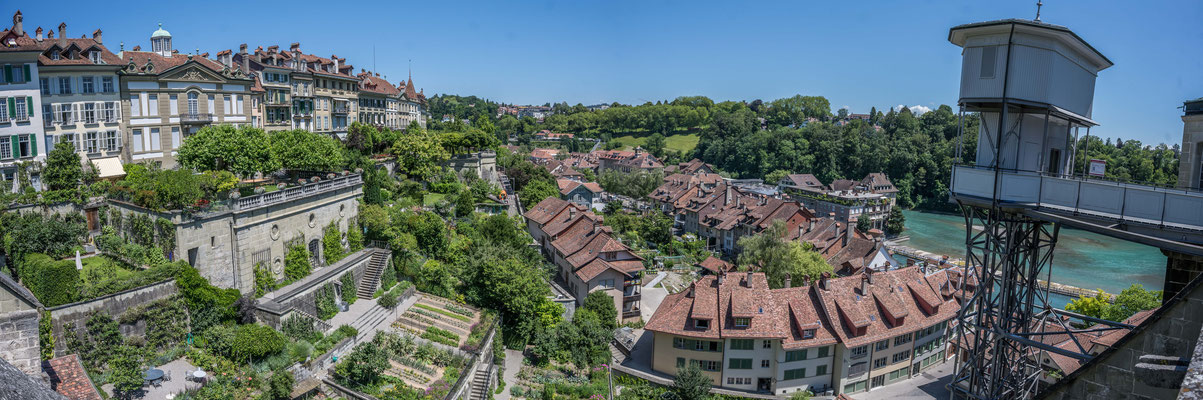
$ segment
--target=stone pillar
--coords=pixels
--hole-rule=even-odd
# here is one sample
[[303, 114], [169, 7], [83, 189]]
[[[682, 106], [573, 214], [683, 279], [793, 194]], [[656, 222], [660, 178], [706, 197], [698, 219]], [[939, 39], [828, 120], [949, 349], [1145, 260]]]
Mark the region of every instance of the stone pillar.
[[1189, 112], [1181, 117], [1184, 123], [1183, 140], [1180, 157], [1180, 166], [1178, 187], [1182, 188], [1201, 189], [1200, 184], [1203, 179], [1199, 174], [1203, 174], [1203, 139], [1203, 113], [1193, 113]]
[[1189, 255], [1163, 250], [1162, 251], [1167, 257], [1167, 263], [1164, 287], [1163, 304], [1168, 301], [1185, 287], [1190, 282], [1203, 273], [1203, 257]]

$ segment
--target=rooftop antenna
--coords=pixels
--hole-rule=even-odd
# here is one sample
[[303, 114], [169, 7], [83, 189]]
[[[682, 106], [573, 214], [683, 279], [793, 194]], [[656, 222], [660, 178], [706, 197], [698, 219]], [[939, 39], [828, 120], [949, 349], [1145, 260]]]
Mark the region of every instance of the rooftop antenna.
[[1038, 0], [1037, 7], [1037, 12], [1036, 16], [1034, 20], [1036, 22], [1041, 22], [1040, 14], [1042, 6], [1043, 5], [1042, 0]]

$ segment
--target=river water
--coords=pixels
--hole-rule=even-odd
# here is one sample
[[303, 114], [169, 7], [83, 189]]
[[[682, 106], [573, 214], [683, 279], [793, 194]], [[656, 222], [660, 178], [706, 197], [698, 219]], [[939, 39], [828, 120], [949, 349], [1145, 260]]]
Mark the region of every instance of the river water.
[[[1063, 228], [1060, 231], [1053, 258], [1052, 281], [1089, 289], [1100, 288], [1110, 293], [1118, 293], [1135, 282], [1150, 290], [1162, 290], [1167, 258], [1156, 248], [1079, 230]], [[904, 234], [911, 238], [902, 245], [961, 259], [965, 259], [965, 226], [962, 215], [912, 211], [903, 211], [906, 218], [906, 229]], [[1062, 297], [1049, 301], [1055, 303], [1061, 303], [1069, 300]]]

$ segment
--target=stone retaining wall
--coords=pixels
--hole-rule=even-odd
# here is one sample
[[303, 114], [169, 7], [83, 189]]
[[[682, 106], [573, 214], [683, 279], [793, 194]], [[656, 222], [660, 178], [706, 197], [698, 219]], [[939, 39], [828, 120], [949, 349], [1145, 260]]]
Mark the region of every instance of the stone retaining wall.
[[[66, 344], [64, 337], [65, 332], [64, 327], [73, 324], [79, 328], [84, 327], [88, 318], [95, 312], [102, 312], [111, 316], [114, 320], [118, 320], [121, 315], [127, 311], [152, 302], [177, 294], [178, 290], [173, 279], [108, 295], [86, 301], [67, 304], [49, 308], [56, 344]], [[145, 335], [145, 323], [132, 325], [121, 325], [121, 332], [123, 336], [135, 335], [140, 336]], [[55, 356], [67, 355], [66, 345], [57, 345], [55, 351]], [[37, 337], [37, 328], [35, 323], [33, 336]]]

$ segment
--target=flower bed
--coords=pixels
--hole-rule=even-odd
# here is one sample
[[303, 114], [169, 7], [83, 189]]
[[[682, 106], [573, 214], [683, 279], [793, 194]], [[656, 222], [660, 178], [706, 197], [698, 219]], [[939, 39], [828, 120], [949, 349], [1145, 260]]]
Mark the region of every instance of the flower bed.
[[416, 303], [415, 306], [423, 309], [441, 314], [445, 316], [459, 320], [465, 322], [471, 322], [472, 318], [429, 305], [428, 304]]

